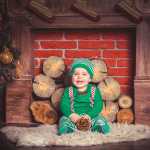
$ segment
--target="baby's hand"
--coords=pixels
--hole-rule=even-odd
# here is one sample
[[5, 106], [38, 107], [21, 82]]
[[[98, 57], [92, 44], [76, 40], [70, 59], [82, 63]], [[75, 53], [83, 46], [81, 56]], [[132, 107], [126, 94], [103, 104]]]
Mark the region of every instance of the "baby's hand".
[[80, 116], [78, 114], [74, 113], [73, 113], [68, 117], [70, 118], [72, 122], [76, 123], [80, 118]]
[[85, 114], [85, 115], [80, 116], [82, 117], [89, 120], [90, 122], [91, 118], [89, 115]]

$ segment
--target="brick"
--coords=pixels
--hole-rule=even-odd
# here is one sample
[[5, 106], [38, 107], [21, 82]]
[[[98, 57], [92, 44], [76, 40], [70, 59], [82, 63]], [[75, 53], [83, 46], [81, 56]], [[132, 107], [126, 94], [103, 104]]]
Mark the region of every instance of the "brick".
[[39, 49], [40, 47], [40, 45], [38, 41], [34, 41], [32, 44], [32, 48], [35, 49]]
[[40, 44], [41, 44], [41, 48], [46, 49], [55, 49], [59, 48], [62, 49], [67, 48], [68, 49], [72, 49], [77, 47], [77, 45], [76, 41], [41, 41]]
[[104, 32], [102, 37], [104, 38], [102, 39], [109, 40], [116, 40], [117, 38], [117, 36], [115, 32]]
[[114, 77], [114, 79], [115, 79], [122, 85], [129, 85], [133, 84], [133, 79], [130, 77]]
[[133, 65], [133, 61], [131, 60], [117, 60], [117, 66], [120, 67], [125, 67], [132, 66]]
[[60, 50], [37, 50], [33, 51], [33, 56], [36, 57], [40, 57], [38, 58], [45, 57], [46, 58], [50, 56], [58, 56], [62, 57], [62, 53], [64, 53]]
[[38, 58], [34, 58], [33, 62], [34, 64], [34, 68], [39, 68], [40, 66], [40, 59]]
[[41, 73], [41, 69], [39, 68], [34, 68], [33, 71], [34, 76], [35, 76]]
[[128, 33], [124, 33], [120, 32], [119, 33], [115, 32], [107, 32], [109, 33], [104, 33], [103, 35], [103, 39], [108, 40], [129, 40], [129, 34]]
[[63, 32], [58, 31], [60, 32], [51, 32], [53, 31], [49, 32], [51, 31], [46, 31], [42, 30], [42, 31], [37, 32], [39, 31], [37, 31], [33, 33], [32, 38], [35, 40], [61, 40], [63, 37]]
[[131, 57], [129, 53], [129, 51], [125, 50], [106, 50], [104, 51], [103, 52], [103, 57], [106, 58], [127, 58]]
[[79, 41], [79, 48], [84, 48], [82, 49], [88, 48], [93, 49], [97, 48], [95, 49], [99, 48], [108, 49], [113, 49], [114, 47], [114, 42], [112, 41]]
[[112, 76], [130, 76], [131, 74], [131, 73], [128, 68], [108, 68], [108, 74]]
[[40, 59], [40, 67], [42, 65], [47, 58], [43, 58], [45, 59]]
[[118, 33], [117, 36], [117, 40], [130, 40], [130, 36], [132, 36], [128, 33], [124, 33], [126, 32], [122, 33]]
[[130, 48], [130, 44], [129, 41], [117, 41], [117, 48], [122, 49], [126, 49]]
[[73, 60], [74, 59], [67, 59], [67, 57], [64, 61], [64, 63], [68, 66], [72, 64]]
[[88, 50], [67, 50], [65, 53], [65, 57], [68, 58], [79, 58], [83, 57], [90, 58], [96, 57], [100, 57], [101, 53], [100, 51]]
[[39, 65], [39, 69], [40, 67], [42, 71], [43, 69], [43, 65], [44, 61], [48, 58], [47, 57], [43, 59], [42, 57], [41, 59], [39, 58], [40, 62]]
[[112, 67], [116, 66], [116, 60], [114, 59], [103, 59], [107, 66], [108, 67]]
[[121, 94], [126, 94], [131, 96], [132, 94], [133, 96], [133, 92], [134, 90], [132, 86], [125, 85], [127, 86], [121, 86]]
[[82, 32], [66, 32], [65, 35], [65, 39], [69, 40], [67, 39], [72, 40], [96, 40], [100, 39], [100, 33], [98, 32], [92, 32], [94, 31], [90, 32], [91, 31], [87, 32], [89, 31], [86, 31]]

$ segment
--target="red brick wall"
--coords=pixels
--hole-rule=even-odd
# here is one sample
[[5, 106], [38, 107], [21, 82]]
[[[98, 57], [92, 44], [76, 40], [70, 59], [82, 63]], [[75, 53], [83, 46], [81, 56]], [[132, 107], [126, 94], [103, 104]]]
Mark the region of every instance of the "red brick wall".
[[40, 69], [42, 65], [44, 59], [50, 56], [59, 56], [64, 58], [67, 66], [71, 63], [74, 58], [84, 57], [88, 58], [99, 57], [104, 60], [107, 65], [108, 71], [108, 75], [113, 77], [118, 80], [121, 85], [122, 93], [130, 93], [133, 89], [134, 63], [135, 50], [134, 45], [135, 45], [134, 40], [134, 33], [130, 31], [122, 30], [123, 31], [114, 30], [110, 31], [90, 30], [71, 30], [43, 31], [39, 31], [33, 32], [33, 45], [34, 67], [34, 73], [35, 75], [41, 72]]

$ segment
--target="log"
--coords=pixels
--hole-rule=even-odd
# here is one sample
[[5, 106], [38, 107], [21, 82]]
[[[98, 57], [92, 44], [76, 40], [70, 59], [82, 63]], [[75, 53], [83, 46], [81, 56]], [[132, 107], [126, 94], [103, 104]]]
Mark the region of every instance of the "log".
[[105, 101], [103, 107], [101, 114], [105, 117], [108, 121], [113, 122], [116, 120], [116, 116], [118, 111], [119, 111], [119, 108], [118, 103], [109, 101]]
[[130, 96], [126, 95], [121, 95], [118, 100], [118, 105], [119, 103], [120, 108], [130, 108], [132, 106], [133, 102], [132, 98]]
[[52, 106], [50, 105], [49, 101], [34, 101], [30, 106], [31, 111], [35, 121], [43, 124], [55, 124], [57, 122], [58, 118], [58, 116], [56, 112]]
[[125, 123], [129, 124], [133, 123], [134, 119], [134, 115], [132, 110], [128, 108], [129, 109], [120, 109], [118, 113], [117, 114], [117, 122], [121, 123]]
[[114, 101], [120, 96], [120, 84], [117, 82], [119, 81], [117, 81], [111, 77], [106, 77], [103, 81], [98, 84], [98, 88], [101, 92], [103, 100]]
[[53, 56], [49, 57], [43, 62], [43, 72], [48, 76], [52, 78], [57, 78], [61, 76], [65, 70], [65, 66], [64, 61], [61, 57]]
[[143, 20], [143, 17], [141, 12], [135, 7], [129, 6], [131, 5], [127, 2], [122, 0], [122, 1], [117, 4], [116, 3], [116, 7], [115, 5], [116, 9], [122, 12], [134, 21], [134, 22], [139, 23]]
[[33, 92], [34, 92], [36, 96], [43, 98], [49, 98], [55, 90], [56, 86], [54, 80], [50, 78], [49, 77], [42, 74], [38, 74], [40, 75], [35, 76], [35, 78], [33, 82]]
[[59, 110], [59, 106], [61, 98], [64, 92], [64, 88], [60, 88], [56, 89], [56, 91], [52, 94], [51, 98], [51, 102], [54, 107], [58, 112]]
[[52, 23], [54, 20], [54, 16], [51, 11], [48, 7], [35, 0], [29, 0], [29, 2], [27, 6], [27, 10], [28, 9], [34, 13], [36, 15], [46, 21], [50, 23]]
[[100, 59], [94, 59], [90, 61], [93, 63], [94, 67], [94, 73], [93, 77], [92, 82], [97, 83], [103, 80], [107, 75], [107, 67], [104, 61]]
[[86, 17], [89, 19], [91, 19], [93, 21], [99, 21], [100, 17], [100, 15], [96, 12], [95, 11], [84, 6], [80, 3], [78, 2], [74, 2], [76, 3], [72, 4], [71, 9], [76, 12], [77, 12]]

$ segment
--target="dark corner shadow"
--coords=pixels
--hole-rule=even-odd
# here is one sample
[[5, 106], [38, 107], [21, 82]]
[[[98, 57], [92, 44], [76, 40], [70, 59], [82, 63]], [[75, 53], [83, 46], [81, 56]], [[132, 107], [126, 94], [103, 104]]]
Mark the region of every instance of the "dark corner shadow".
[[0, 150], [16, 150], [16, 149], [15, 145], [10, 142], [4, 134], [0, 132]]

